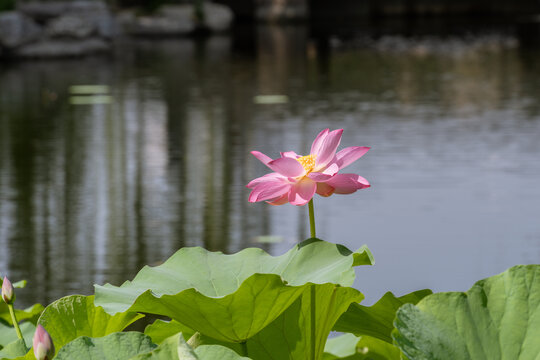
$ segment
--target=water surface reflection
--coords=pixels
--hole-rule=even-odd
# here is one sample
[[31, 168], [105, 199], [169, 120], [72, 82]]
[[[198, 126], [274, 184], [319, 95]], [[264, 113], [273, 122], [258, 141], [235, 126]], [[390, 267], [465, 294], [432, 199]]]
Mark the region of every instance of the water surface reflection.
[[[448, 47], [421, 44], [412, 51], [377, 47], [325, 48], [311, 42], [304, 27], [257, 28], [255, 54], [237, 53], [232, 37], [215, 37], [201, 43], [183, 39], [126, 43], [114, 58], [7, 64], [0, 69], [0, 247], [0, 270], [15, 279], [28, 278], [30, 287], [18, 297], [25, 302], [47, 302], [69, 293], [92, 293], [92, 283], [120, 283], [133, 276], [143, 265], [159, 263], [180, 247], [198, 245], [231, 253], [247, 246], [259, 246], [278, 254], [307, 236], [306, 210], [290, 206], [276, 207], [248, 203], [246, 183], [267, 170], [248, 154], [253, 148], [275, 156], [281, 150], [307, 151], [314, 136], [324, 127], [346, 128], [342, 144], [373, 146], [372, 151], [351, 168], [373, 182], [373, 187], [351, 196], [336, 196], [315, 202], [320, 237], [356, 248], [366, 243], [376, 255], [377, 266], [358, 270], [358, 285], [372, 301], [388, 289], [400, 293], [428, 286], [436, 290], [465, 290], [478, 278], [489, 276], [518, 263], [537, 263], [540, 255], [540, 188], [540, 143], [539, 54], [503, 42], [447, 40]], [[109, 85], [113, 102], [109, 105], [70, 106], [69, 86], [79, 84]], [[259, 106], [252, 101], [256, 95], [287, 94], [290, 103]], [[277, 244], [262, 244], [255, 241], [268, 234], [284, 240]]]

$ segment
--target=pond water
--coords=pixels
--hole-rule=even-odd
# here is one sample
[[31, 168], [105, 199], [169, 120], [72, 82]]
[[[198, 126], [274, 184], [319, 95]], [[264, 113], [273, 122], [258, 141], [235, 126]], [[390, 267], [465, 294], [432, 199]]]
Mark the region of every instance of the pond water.
[[[157, 265], [182, 246], [200, 246], [229, 253], [254, 245], [278, 255], [308, 236], [307, 208], [248, 203], [245, 184], [268, 170], [248, 153], [255, 149], [277, 158], [280, 151], [307, 152], [315, 135], [324, 128], [345, 128], [341, 146], [372, 146], [371, 151], [349, 168], [371, 181], [373, 187], [350, 195], [314, 199], [319, 236], [355, 249], [366, 243], [376, 257], [377, 265], [358, 269], [356, 285], [372, 303], [387, 290], [400, 294], [426, 287], [438, 291], [465, 291], [477, 280], [503, 271], [516, 264], [540, 262], [540, 51], [521, 49], [514, 40], [498, 36], [412, 40], [389, 38], [353, 46], [332, 40], [327, 47], [311, 41], [304, 27], [258, 28], [250, 47], [238, 46], [238, 39], [224, 36], [196, 42], [188, 39], [150, 40], [122, 43], [114, 55], [87, 59], [0, 64], [0, 272], [15, 280], [28, 279], [28, 288], [17, 293], [22, 304], [46, 303], [70, 293], [92, 294], [94, 283], [122, 284], [146, 264]], [[259, 104], [259, 95], [285, 95], [281, 104]], [[98, 88], [82, 89], [75, 85], [102, 85]]]

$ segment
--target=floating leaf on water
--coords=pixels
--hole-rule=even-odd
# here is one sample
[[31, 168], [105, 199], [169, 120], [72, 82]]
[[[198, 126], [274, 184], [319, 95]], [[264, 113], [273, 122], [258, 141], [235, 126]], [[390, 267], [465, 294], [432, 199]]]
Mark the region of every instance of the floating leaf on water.
[[109, 93], [110, 89], [108, 85], [74, 85], [69, 87], [69, 93], [75, 95], [80, 95], [84, 94], [86, 95], [105, 94]]
[[69, 99], [71, 105], [88, 105], [107, 104], [111, 104], [113, 101], [113, 97], [109, 95], [98, 95], [94, 96], [71, 96]]
[[282, 236], [270, 235], [262, 235], [264, 236], [259, 236], [255, 237], [255, 242], [260, 243], [280, 243], [284, 241], [284, 239]]
[[272, 104], [284, 104], [289, 102], [289, 97], [286, 95], [258, 95], [254, 97], [253, 102], [256, 104], [261, 104], [265, 105]]
[[26, 287], [27, 283], [27, 280], [23, 280], [13, 283], [13, 287], [16, 288], [22, 288]]

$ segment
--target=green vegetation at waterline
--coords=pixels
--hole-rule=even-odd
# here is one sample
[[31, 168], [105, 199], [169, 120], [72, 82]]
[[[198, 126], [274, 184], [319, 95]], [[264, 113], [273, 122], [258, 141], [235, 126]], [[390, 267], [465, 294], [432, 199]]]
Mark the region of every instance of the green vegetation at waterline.
[[[40, 304], [17, 312], [25, 342], [30, 345], [33, 333], [41, 324], [49, 333], [56, 351], [55, 359], [201, 359], [251, 359], [255, 360], [302, 359], [416, 359], [500, 359], [504, 358], [535, 359], [540, 353], [538, 341], [540, 333], [540, 265], [517, 266], [501, 274], [478, 282], [466, 293], [445, 293], [433, 294], [427, 289], [399, 297], [389, 292], [370, 307], [359, 304], [364, 295], [352, 287], [355, 266], [373, 264], [373, 257], [365, 246], [354, 253], [342, 246], [315, 239], [308, 239], [281, 256], [272, 256], [259, 249], [247, 249], [231, 256], [198, 248], [183, 248], [160, 266], [143, 268], [135, 278], [119, 287], [110, 285], [96, 286], [96, 296], [73, 295], [57, 300], [44, 309]], [[8, 316], [7, 307], [3, 303], [0, 307], [0, 359], [36, 359], [34, 352], [17, 337]], [[167, 316], [172, 320], [157, 320], [146, 327], [144, 333], [124, 330], [132, 323], [144, 316], [140, 313]], [[346, 333], [328, 340], [331, 329]]]

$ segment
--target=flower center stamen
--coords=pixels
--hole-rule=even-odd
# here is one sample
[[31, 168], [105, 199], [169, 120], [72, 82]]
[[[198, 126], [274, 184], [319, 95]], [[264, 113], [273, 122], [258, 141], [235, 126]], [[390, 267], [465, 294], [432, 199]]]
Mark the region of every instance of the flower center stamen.
[[312, 171], [315, 166], [315, 161], [316, 155], [312, 155], [314, 154], [311, 155], [303, 156], [297, 159], [297, 160], [303, 167], [308, 173]]

